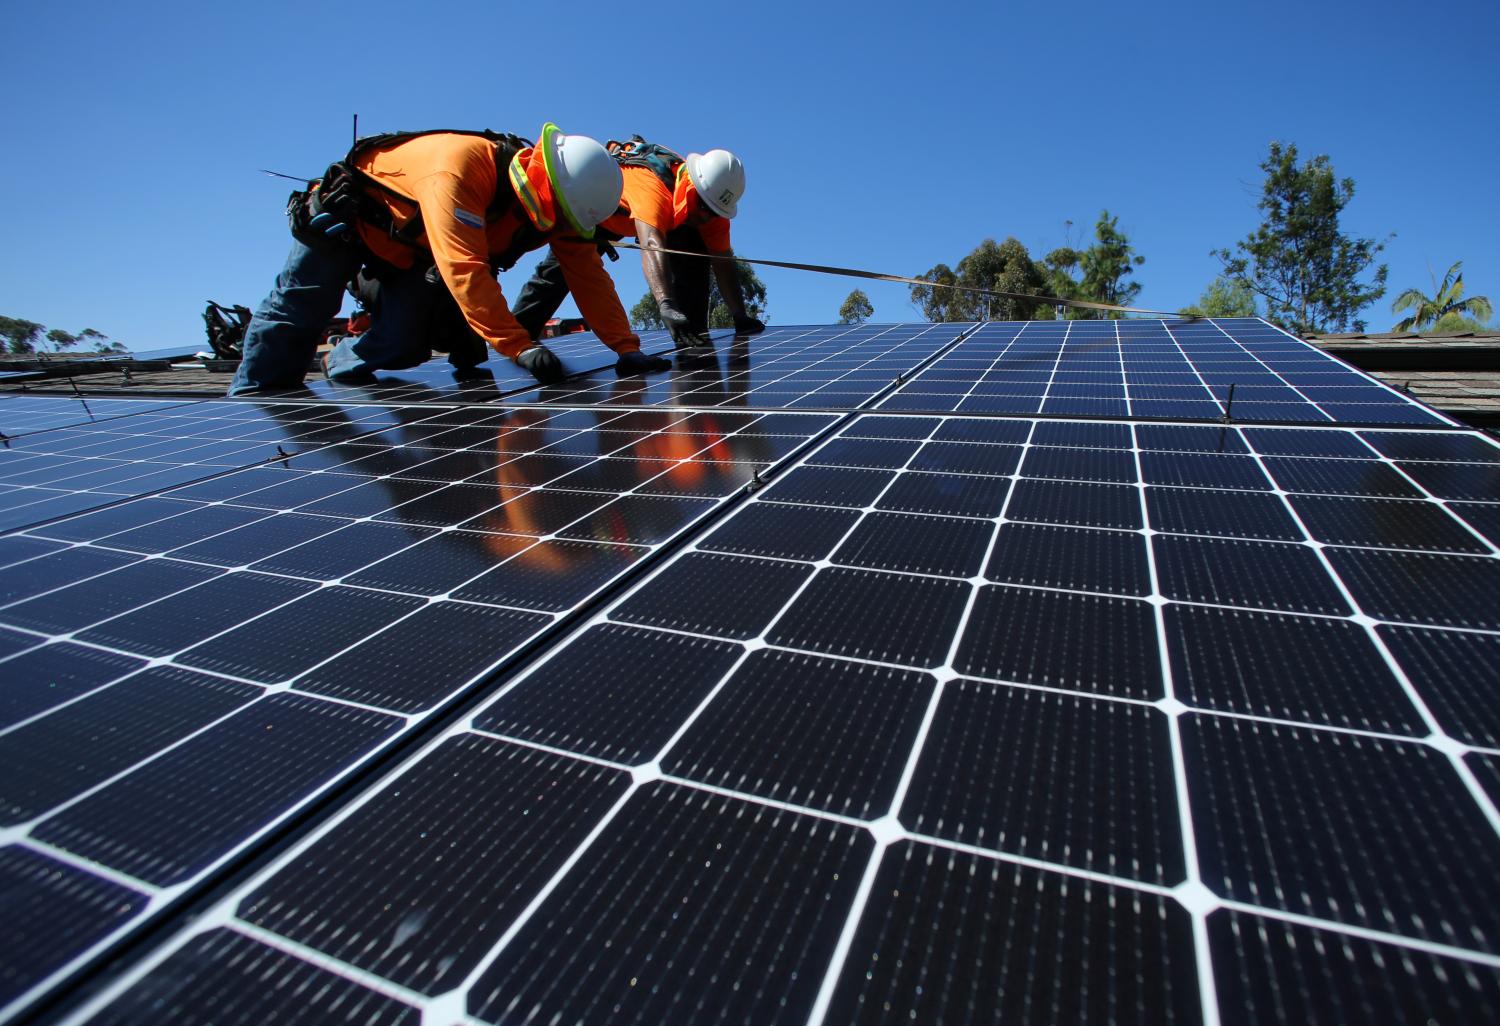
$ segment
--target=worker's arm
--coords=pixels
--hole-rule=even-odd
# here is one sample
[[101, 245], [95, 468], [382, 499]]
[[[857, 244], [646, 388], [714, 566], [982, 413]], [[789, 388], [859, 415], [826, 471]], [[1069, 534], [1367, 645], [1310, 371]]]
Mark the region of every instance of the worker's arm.
[[612, 279], [605, 269], [596, 244], [576, 237], [560, 237], [552, 240], [551, 249], [561, 265], [567, 283], [577, 305], [588, 325], [608, 347], [618, 353], [640, 350], [640, 339], [630, 328], [629, 320], [620, 302]]
[[421, 209], [427, 239], [436, 267], [470, 326], [496, 351], [511, 358], [534, 343], [512, 315], [489, 263], [484, 216], [495, 186], [492, 162], [487, 182], [482, 171], [460, 175], [449, 171], [433, 173], [416, 182], [413, 190]]
[[667, 283], [668, 275], [665, 255], [660, 250], [665, 244], [664, 235], [646, 221], [635, 219], [635, 225], [637, 241], [641, 249], [642, 259], [642, 270], [650, 291], [659, 304], [672, 297]]
[[732, 250], [726, 249], [722, 251], [711, 251], [711, 263], [720, 293], [734, 320], [736, 334], [756, 334], [765, 330], [765, 323], [747, 312]]
[[648, 222], [637, 219], [635, 223], [637, 238], [642, 254], [643, 270], [650, 292], [655, 299], [662, 322], [679, 346], [709, 345], [707, 336], [693, 333], [688, 317], [680, 309], [668, 284], [668, 270], [665, 256], [660, 250], [666, 244], [664, 235]]

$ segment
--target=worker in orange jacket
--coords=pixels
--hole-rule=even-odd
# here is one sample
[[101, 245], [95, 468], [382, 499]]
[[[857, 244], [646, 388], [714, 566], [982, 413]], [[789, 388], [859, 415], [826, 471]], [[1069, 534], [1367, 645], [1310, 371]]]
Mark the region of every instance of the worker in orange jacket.
[[[593, 240], [595, 227], [618, 209], [622, 182], [619, 167], [596, 140], [565, 134], [549, 123], [536, 146], [515, 136], [462, 132], [403, 133], [360, 140], [347, 158], [304, 193], [294, 193], [288, 208], [295, 241], [286, 265], [247, 329], [242, 360], [229, 394], [298, 386], [325, 326], [341, 305], [344, 286], [363, 271], [380, 280], [380, 301], [368, 332], [343, 338], [323, 360], [328, 378], [348, 383], [371, 380], [373, 370], [413, 367], [431, 356], [425, 329], [436, 304], [455, 302], [472, 334], [546, 384], [564, 374], [555, 355], [535, 342], [511, 314], [495, 276], [525, 253], [547, 245], [595, 333], [618, 355], [616, 370], [623, 374], [669, 369], [670, 362], [643, 354]], [[455, 345], [449, 358], [461, 371], [484, 357]]]
[[[733, 260], [729, 221], [734, 217], [746, 182], [741, 160], [724, 149], [685, 157], [637, 136], [627, 143], [609, 142], [608, 149], [622, 168], [624, 210], [604, 220], [599, 227], [608, 238], [634, 237], [642, 248], [642, 270], [663, 322], [679, 345], [707, 345], [711, 269], [739, 336], [763, 332], [765, 325], [747, 311]], [[547, 257], [537, 267], [516, 301], [515, 318], [535, 339], [569, 292], [565, 265]], [[659, 252], [663, 247], [703, 255], [684, 256]]]

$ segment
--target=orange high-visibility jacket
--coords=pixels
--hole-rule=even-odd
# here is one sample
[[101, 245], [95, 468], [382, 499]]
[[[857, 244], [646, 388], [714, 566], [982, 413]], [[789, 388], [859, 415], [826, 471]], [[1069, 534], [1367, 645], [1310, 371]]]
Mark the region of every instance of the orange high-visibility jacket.
[[[629, 215], [617, 214], [602, 222], [602, 227], [623, 237], [636, 237], [635, 219], [649, 224], [664, 236], [677, 226], [677, 214], [674, 208], [674, 196], [652, 170], [644, 167], [622, 166], [624, 185], [622, 201], [629, 210]], [[697, 229], [708, 252], [723, 253], [730, 251], [730, 223], [727, 219], [715, 216]], [[692, 189], [688, 182], [684, 187]]]
[[[519, 204], [511, 204], [496, 220], [486, 223], [486, 212], [492, 203], [499, 180], [493, 143], [476, 136], [441, 133], [420, 136], [358, 157], [356, 166], [411, 203], [374, 189], [369, 193], [388, 206], [398, 231], [420, 208], [424, 232], [414, 241], [429, 254], [472, 329], [502, 355], [512, 357], [533, 343], [513, 317], [489, 263], [490, 255], [505, 253], [518, 229], [529, 224]], [[640, 349], [596, 246], [559, 227], [544, 237], [559, 261], [581, 314], [603, 342], [618, 353]], [[358, 224], [362, 240], [377, 257], [401, 268], [413, 266], [414, 250], [369, 224]]]

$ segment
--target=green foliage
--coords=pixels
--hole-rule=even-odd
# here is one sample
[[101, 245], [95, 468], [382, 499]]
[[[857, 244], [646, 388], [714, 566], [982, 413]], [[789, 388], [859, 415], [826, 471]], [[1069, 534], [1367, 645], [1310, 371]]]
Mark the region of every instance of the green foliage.
[[1233, 281], [1221, 275], [1215, 278], [1202, 295], [1196, 304], [1182, 309], [1180, 313], [1186, 316], [1211, 317], [1252, 317], [1256, 315], [1256, 295], [1245, 283]]
[[1462, 261], [1457, 261], [1448, 270], [1441, 284], [1433, 277], [1434, 292], [1431, 297], [1414, 288], [1407, 289], [1397, 297], [1392, 306], [1393, 313], [1409, 310], [1414, 312], [1394, 326], [1393, 331], [1401, 332], [1422, 330], [1428, 328], [1435, 330], [1474, 330], [1469, 328], [1441, 329], [1436, 328], [1447, 318], [1473, 319], [1476, 324], [1493, 316], [1493, 308], [1487, 296], [1462, 297], [1465, 289], [1461, 269]]
[[[765, 321], [767, 306], [767, 289], [751, 265], [736, 259], [735, 270], [743, 299], [745, 311], [749, 316]], [[734, 318], [720, 292], [716, 275], [710, 274], [711, 284], [709, 302], [709, 328], [733, 328]]]
[[52, 329], [46, 333], [46, 339], [51, 343], [54, 350], [60, 352], [78, 345], [80, 338], [61, 329]]
[[0, 338], [4, 338], [6, 351], [15, 354], [23, 354], [35, 352], [36, 346], [45, 325], [27, 320], [0, 315]]
[[1447, 313], [1426, 330], [1433, 334], [1451, 334], [1468, 332], [1478, 334], [1491, 334], [1500, 333], [1500, 326], [1483, 323], [1475, 318], [1456, 313]]
[[932, 283], [932, 285], [912, 285], [909, 290], [911, 302], [918, 306], [927, 320], [937, 322], [969, 320], [963, 313], [965, 295], [947, 287], [958, 283], [957, 275], [946, 264], [940, 263], [927, 272], [914, 276]]
[[[1095, 227], [1095, 243], [1077, 255], [1082, 275], [1081, 287], [1085, 297], [1093, 301], [1117, 305], [1130, 305], [1140, 293], [1142, 286], [1140, 282], [1127, 280], [1134, 274], [1134, 268], [1142, 265], [1146, 258], [1136, 254], [1125, 235], [1118, 230], [1118, 217], [1110, 217], [1108, 210], [1102, 210]], [[1108, 316], [1118, 318], [1124, 315], [1111, 312]]]
[[121, 343], [109, 341], [107, 336], [91, 328], [85, 328], [77, 337], [78, 342], [86, 344], [93, 343], [93, 353], [103, 353], [127, 352], [126, 347]]
[[844, 301], [839, 310], [839, 324], [864, 324], [874, 313], [873, 306], [867, 294], [859, 289], [853, 289]]
[[[736, 259], [735, 266], [747, 315], [766, 320], [767, 289], [750, 264]], [[630, 322], [636, 330], [664, 329], [665, 325], [661, 318], [655, 298], [649, 289], [629, 311]], [[716, 276], [710, 273], [709, 328], [734, 327], [733, 316], [721, 295]]]
[[[1047, 254], [1043, 259], [1039, 268], [1044, 277], [1047, 290], [1056, 297], [1067, 299], [1087, 299], [1080, 281], [1074, 276], [1081, 263], [1081, 252], [1071, 247], [1060, 247]], [[1090, 316], [1091, 312], [1083, 309], [1062, 307], [1062, 316], [1066, 319], [1076, 319]]]
[[[1118, 218], [1103, 210], [1095, 226], [1095, 241], [1084, 249], [1066, 246], [1050, 251], [1039, 264], [1047, 291], [1058, 298], [1128, 305], [1136, 299], [1142, 287], [1139, 282], [1128, 280], [1145, 259], [1134, 251], [1127, 237], [1118, 229]], [[1067, 319], [1097, 318], [1106, 314], [1084, 308], [1063, 307], [1062, 316]], [[1110, 318], [1123, 316], [1111, 313]]]
[[986, 239], [959, 262], [956, 271], [941, 263], [918, 277], [934, 284], [910, 286], [911, 301], [919, 307], [927, 319], [933, 321], [1016, 320], [1032, 319], [1043, 304], [1034, 301], [987, 296], [937, 286], [949, 285], [1034, 295], [1044, 297], [1048, 295], [1045, 278], [1021, 243], [1012, 237], [998, 244], [992, 239]]
[[657, 302], [653, 294], [648, 290], [629, 312], [630, 324], [637, 330], [665, 329], [665, 325], [659, 313]]
[[1355, 186], [1352, 178], [1336, 179], [1329, 158], [1323, 154], [1299, 165], [1296, 145], [1272, 142], [1267, 159], [1260, 165], [1266, 176], [1258, 208], [1264, 217], [1261, 225], [1232, 251], [1225, 249], [1213, 251], [1223, 265], [1225, 276], [1265, 298], [1268, 319], [1298, 334], [1316, 334], [1366, 328], [1357, 314], [1384, 294], [1388, 266], [1375, 264], [1375, 257], [1384, 249], [1384, 242], [1347, 236], [1339, 228], [1339, 215], [1353, 198]]

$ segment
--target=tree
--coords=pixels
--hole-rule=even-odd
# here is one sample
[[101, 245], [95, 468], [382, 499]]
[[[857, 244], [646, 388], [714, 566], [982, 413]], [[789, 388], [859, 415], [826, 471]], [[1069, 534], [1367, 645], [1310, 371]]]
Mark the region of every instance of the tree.
[[[747, 314], [765, 321], [768, 297], [767, 288], [750, 265], [741, 260], [735, 260], [735, 266]], [[648, 290], [629, 312], [630, 323], [638, 330], [664, 329], [665, 325], [662, 320], [653, 294]], [[733, 317], [719, 290], [716, 276], [710, 274], [709, 328], [733, 328]]]
[[1180, 313], [1185, 316], [1208, 317], [1252, 317], [1256, 315], [1255, 293], [1245, 284], [1232, 281], [1221, 275], [1215, 278], [1204, 292], [1196, 304], [1182, 309]]
[[629, 316], [632, 327], [639, 330], [665, 329], [665, 324], [660, 315], [654, 295], [648, 290], [638, 302], [630, 309]]
[[74, 347], [79, 343], [80, 338], [60, 329], [52, 329], [46, 333], [46, 339], [51, 342], [54, 350], [58, 352]]
[[1366, 328], [1358, 312], [1384, 295], [1388, 268], [1374, 259], [1384, 249], [1384, 242], [1348, 236], [1339, 229], [1339, 215], [1353, 198], [1355, 186], [1353, 178], [1336, 179], [1328, 156], [1320, 155], [1299, 165], [1296, 145], [1271, 142], [1268, 157], [1260, 166], [1266, 175], [1259, 207], [1263, 223], [1234, 249], [1214, 250], [1228, 279], [1248, 287], [1266, 300], [1268, 319], [1300, 335]]
[[12, 354], [24, 354], [33, 352], [44, 328], [42, 324], [23, 319], [0, 316], [0, 338], [5, 339], [5, 348]]
[[[746, 314], [761, 320], [766, 320], [767, 301], [767, 289], [751, 265], [736, 258], [734, 265], [742, 295]], [[709, 300], [709, 328], [734, 328], [734, 319], [719, 290], [717, 276], [710, 274], [711, 286]]]
[[840, 307], [838, 324], [861, 324], [868, 320], [874, 313], [873, 307], [867, 295], [861, 289], [853, 289]]
[[[1143, 288], [1139, 281], [1126, 281], [1133, 274], [1134, 268], [1143, 265], [1145, 258], [1135, 253], [1125, 235], [1118, 230], [1118, 217], [1110, 217], [1108, 210], [1102, 210], [1095, 227], [1095, 243], [1078, 255], [1082, 276], [1081, 287], [1087, 298], [1097, 302], [1119, 305], [1131, 305]], [[1122, 314], [1111, 312], [1107, 315], [1118, 319]]]
[[918, 307], [927, 320], [937, 322], [967, 320], [967, 295], [948, 287], [958, 283], [958, 277], [947, 264], [939, 263], [923, 274], [915, 276], [934, 284], [928, 285], [911, 285], [910, 290], [910, 301]]
[[1402, 292], [1391, 305], [1393, 314], [1410, 309], [1413, 313], [1396, 324], [1392, 330], [1398, 332], [1414, 331], [1441, 324], [1445, 318], [1470, 318], [1482, 322], [1493, 316], [1493, 308], [1487, 296], [1463, 297], [1465, 287], [1461, 270], [1462, 261], [1457, 261], [1448, 270], [1440, 286], [1433, 274], [1434, 292], [1432, 296], [1424, 295], [1419, 289], [1410, 288]]
[[99, 353], [126, 352], [126, 348], [122, 343], [109, 341], [107, 336], [91, 328], [87, 328], [80, 332], [77, 338], [79, 342], [86, 344], [92, 342], [94, 346], [93, 351]]
[[1012, 237], [999, 244], [987, 238], [959, 262], [956, 271], [945, 264], [939, 264], [918, 277], [933, 284], [913, 285], [910, 289], [911, 300], [931, 321], [1016, 320], [1031, 319], [1042, 304], [1037, 301], [997, 297], [937, 286], [950, 285], [1047, 297], [1048, 293], [1045, 279], [1022, 244]]

